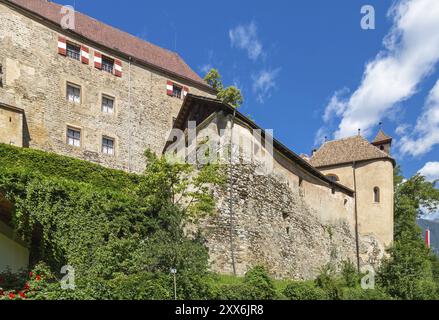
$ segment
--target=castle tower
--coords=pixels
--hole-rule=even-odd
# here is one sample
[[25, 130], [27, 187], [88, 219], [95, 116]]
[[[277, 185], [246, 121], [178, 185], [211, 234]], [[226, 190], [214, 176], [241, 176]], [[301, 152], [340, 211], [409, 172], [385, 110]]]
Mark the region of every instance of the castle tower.
[[362, 239], [376, 239], [383, 247], [387, 247], [393, 242], [393, 203], [394, 199], [393, 172], [395, 162], [390, 155], [390, 150], [392, 139], [380, 130], [375, 139], [371, 142], [359, 135], [338, 140], [325, 142], [313, 156], [310, 163], [328, 177], [333, 179], [355, 191], [356, 206], [355, 211], [358, 236]]
[[385, 134], [383, 130], [381, 128], [378, 133], [372, 143], [372, 144], [378, 148], [382, 151], [386, 152], [389, 156], [390, 154], [390, 150], [392, 142], [393, 139]]

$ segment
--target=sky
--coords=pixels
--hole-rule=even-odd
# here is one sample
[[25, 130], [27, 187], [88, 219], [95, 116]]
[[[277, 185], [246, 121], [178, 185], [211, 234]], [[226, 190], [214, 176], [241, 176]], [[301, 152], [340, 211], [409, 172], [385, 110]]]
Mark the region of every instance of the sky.
[[[189, 1], [87, 0], [57, 0], [58, 3], [74, 5], [77, 10], [157, 45], [175, 51], [203, 78], [209, 67], [220, 70], [225, 85], [234, 85], [242, 90], [245, 101], [240, 110], [266, 129], [274, 129], [274, 136], [297, 153], [309, 153], [320, 146], [326, 136], [329, 140], [355, 135], [359, 128], [366, 138], [373, 139], [380, 127], [394, 139], [392, 154], [400, 165], [406, 178], [420, 172], [432, 180], [439, 178], [439, 0], [319, 0], [233, 1], [225, 0], [214, 2], [195, 0]], [[371, 10], [361, 12], [364, 5], [373, 7], [375, 19], [366, 21], [371, 29], [364, 29], [361, 22], [370, 16]]]

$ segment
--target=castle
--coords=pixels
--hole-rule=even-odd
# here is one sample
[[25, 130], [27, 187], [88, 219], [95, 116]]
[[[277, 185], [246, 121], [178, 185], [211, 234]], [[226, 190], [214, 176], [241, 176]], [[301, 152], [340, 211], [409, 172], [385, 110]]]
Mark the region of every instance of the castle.
[[[79, 13], [75, 13], [75, 29], [63, 29], [60, 24], [63, 16], [60, 5], [44, 0], [0, 0], [0, 142], [26, 148], [34, 148], [90, 161], [107, 167], [141, 173], [145, 165], [144, 150], [148, 148], [157, 153], [167, 152], [167, 138], [171, 128], [188, 132], [188, 121], [196, 121], [197, 140], [226, 129], [225, 134], [244, 139], [251, 137], [255, 130], [265, 137], [267, 133], [238, 111], [216, 99], [216, 91], [209, 86], [175, 53], [156, 46]], [[390, 155], [391, 139], [381, 131], [371, 144], [360, 135], [340, 140], [326, 142], [309, 157], [297, 155], [274, 138], [272, 148], [262, 142], [255, 147], [258, 154], [272, 154], [272, 172], [260, 175], [256, 163], [244, 163], [229, 167], [231, 185], [216, 190], [217, 208], [215, 214], [202, 220], [196, 227], [202, 230], [209, 250], [211, 269], [216, 272], [243, 275], [252, 265], [264, 264], [273, 276], [308, 280], [315, 276], [319, 268], [329, 262], [338, 262], [349, 259], [360, 266], [377, 265], [393, 239], [393, 170], [395, 163]], [[0, 268], [7, 265], [17, 268], [27, 265], [28, 249], [12, 237], [7, 221], [0, 221]]]

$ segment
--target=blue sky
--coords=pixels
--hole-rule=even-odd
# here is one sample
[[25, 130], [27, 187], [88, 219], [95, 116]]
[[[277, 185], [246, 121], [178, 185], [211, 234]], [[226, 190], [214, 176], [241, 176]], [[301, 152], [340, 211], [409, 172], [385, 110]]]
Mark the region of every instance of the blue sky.
[[[407, 0], [403, 2], [387, 0], [355, 0], [235, 1], [224, 0], [219, 2], [195, 1], [113, 1], [57, 0], [58, 3], [76, 5], [77, 10], [158, 45], [178, 52], [193, 69], [203, 77], [208, 66], [219, 70], [226, 85], [236, 85], [243, 91], [245, 102], [240, 111], [249, 115], [262, 127], [274, 130], [275, 136], [297, 153], [308, 153], [319, 144], [324, 134], [330, 138], [353, 135], [360, 126], [367, 138], [374, 138], [381, 120], [384, 131], [395, 138], [394, 156], [401, 165], [406, 176], [410, 176], [421, 170], [432, 179], [439, 177], [439, 84], [435, 87], [439, 74], [436, 67], [439, 60], [439, 0]], [[364, 15], [359, 11], [366, 4], [374, 6], [376, 21], [374, 30], [363, 30], [359, 24]], [[395, 10], [389, 15], [392, 4]], [[382, 44], [387, 38], [387, 45]]]

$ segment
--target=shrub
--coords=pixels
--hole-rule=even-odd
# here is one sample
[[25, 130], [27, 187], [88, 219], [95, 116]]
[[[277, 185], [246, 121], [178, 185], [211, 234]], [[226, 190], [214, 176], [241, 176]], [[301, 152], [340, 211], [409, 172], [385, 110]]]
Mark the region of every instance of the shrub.
[[277, 296], [273, 281], [268, 274], [265, 268], [261, 266], [256, 266], [248, 271], [245, 276], [244, 282], [251, 290], [252, 299], [259, 300], [268, 300], [275, 299]]
[[291, 300], [325, 300], [328, 298], [326, 292], [322, 289], [318, 287], [312, 282], [293, 282], [288, 285], [283, 292], [285, 297]]
[[390, 300], [391, 298], [390, 296], [386, 294], [383, 290], [376, 288], [378, 289], [371, 289], [365, 290], [359, 287], [355, 287], [357, 288], [344, 288], [343, 291], [343, 300]]
[[316, 286], [324, 290], [329, 300], [342, 300], [342, 288], [340, 282], [337, 278], [334, 269], [332, 265], [327, 265], [321, 268], [320, 273], [317, 277], [315, 281]]
[[254, 300], [254, 294], [251, 287], [244, 283], [239, 283], [235, 284], [225, 284], [218, 287], [213, 294], [213, 299], [222, 300]]

